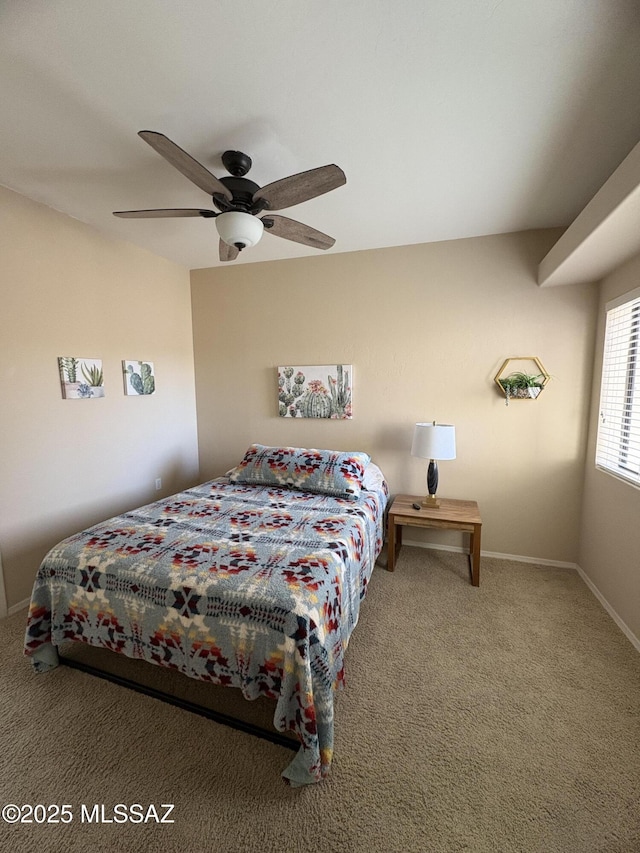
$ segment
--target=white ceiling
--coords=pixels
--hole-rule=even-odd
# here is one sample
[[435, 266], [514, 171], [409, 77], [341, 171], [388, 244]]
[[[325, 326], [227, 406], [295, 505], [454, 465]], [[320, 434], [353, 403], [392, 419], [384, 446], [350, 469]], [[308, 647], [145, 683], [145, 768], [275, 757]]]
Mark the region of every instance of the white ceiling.
[[[333, 253], [570, 224], [640, 139], [640, 3], [631, 0], [304, 0], [0, 0], [0, 184], [191, 269], [218, 265], [217, 237], [212, 219], [119, 220], [112, 210], [175, 207], [211, 207], [210, 199], [136, 136], [142, 128], [164, 133], [220, 177], [226, 174], [219, 157], [226, 148], [246, 151], [255, 161], [249, 176], [260, 185], [328, 163], [337, 163], [347, 174], [346, 186], [283, 212], [337, 238]], [[267, 234], [257, 246], [242, 253], [235, 264], [318, 254], [315, 250]]]

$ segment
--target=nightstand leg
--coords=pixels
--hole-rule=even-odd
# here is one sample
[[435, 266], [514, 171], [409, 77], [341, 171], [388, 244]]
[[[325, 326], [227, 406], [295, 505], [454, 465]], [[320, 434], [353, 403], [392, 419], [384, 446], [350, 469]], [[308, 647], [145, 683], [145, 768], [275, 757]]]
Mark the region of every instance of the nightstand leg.
[[396, 526], [393, 519], [389, 519], [387, 541], [387, 570], [393, 572], [395, 568], [396, 548]]
[[471, 534], [470, 551], [471, 551], [470, 558], [471, 563], [472, 585], [475, 586], [479, 586], [480, 574], [481, 531], [481, 526], [476, 526]]

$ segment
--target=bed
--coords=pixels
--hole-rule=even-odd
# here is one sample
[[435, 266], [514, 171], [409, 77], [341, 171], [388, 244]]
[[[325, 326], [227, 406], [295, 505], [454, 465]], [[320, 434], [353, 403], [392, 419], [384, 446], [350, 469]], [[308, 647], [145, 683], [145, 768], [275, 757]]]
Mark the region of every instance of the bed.
[[328, 774], [333, 754], [334, 695], [345, 679], [344, 657], [383, 539], [388, 488], [380, 469], [364, 454], [300, 448], [277, 448], [252, 444], [239, 465], [224, 476], [106, 521], [61, 541], [43, 559], [33, 588], [24, 647], [38, 673], [58, 666], [58, 647], [75, 640], [176, 670], [194, 679], [239, 688], [247, 700], [265, 696], [275, 700], [273, 726], [280, 732], [294, 732], [300, 747], [282, 775], [294, 787], [319, 781]]

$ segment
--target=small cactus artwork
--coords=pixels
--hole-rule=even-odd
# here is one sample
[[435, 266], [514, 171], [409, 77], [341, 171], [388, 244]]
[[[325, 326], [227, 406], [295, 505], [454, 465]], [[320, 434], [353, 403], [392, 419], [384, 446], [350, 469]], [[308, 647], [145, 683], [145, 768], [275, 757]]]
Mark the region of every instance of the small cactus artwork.
[[296, 366], [278, 366], [278, 409], [280, 417], [301, 418], [352, 419], [352, 382], [353, 373], [351, 365], [328, 365]]
[[125, 391], [125, 395], [150, 395], [155, 393], [155, 382], [154, 367], [152, 362], [122, 360]]
[[100, 398], [105, 396], [103, 372], [101, 359], [73, 357], [58, 357], [58, 362], [63, 399], [85, 399]]

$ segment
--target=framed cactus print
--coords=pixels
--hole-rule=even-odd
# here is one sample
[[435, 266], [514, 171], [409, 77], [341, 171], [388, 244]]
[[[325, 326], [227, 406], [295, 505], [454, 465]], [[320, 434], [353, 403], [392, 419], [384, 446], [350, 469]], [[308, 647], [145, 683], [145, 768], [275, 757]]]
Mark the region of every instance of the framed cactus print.
[[123, 368], [124, 388], [126, 395], [149, 395], [155, 393], [155, 380], [154, 367], [153, 362], [123, 360], [122, 364]]
[[102, 363], [101, 359], [69, 357], [58, 357], [58, 362], [62, 391], [63, 399], [88, 399], [105, 397]]
[[280, 417], [303, 418], [352, 419], [352, 394], [353, 374], [352, 365], [336, 364], [338, 365], [278, 366], [278, 408]]

